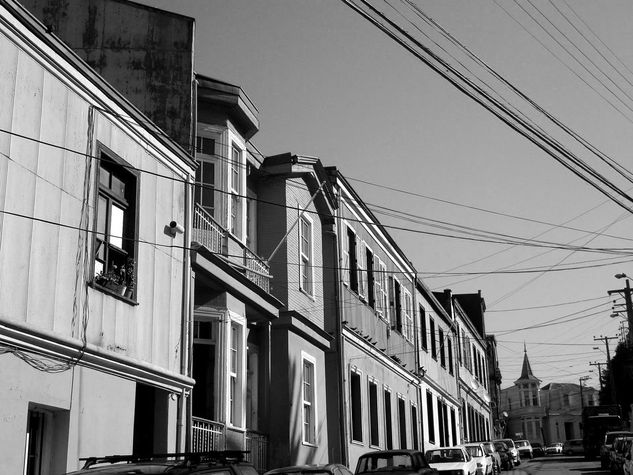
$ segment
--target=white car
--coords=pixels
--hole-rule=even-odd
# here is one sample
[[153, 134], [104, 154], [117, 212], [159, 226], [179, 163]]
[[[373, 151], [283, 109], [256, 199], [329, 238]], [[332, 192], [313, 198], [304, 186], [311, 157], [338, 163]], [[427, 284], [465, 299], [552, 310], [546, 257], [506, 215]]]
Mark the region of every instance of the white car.
[[429, 450], [424, 454], [431, 468], [437, 469], [439, 473], [450, 473], [453, 475], [477, 475], [477, 463], [470, 455], [464, 446], [454, 446], [452, 447], [441, 447]]
[[487, 453], [486, 449], [484, 448], [483, 444], [479, 443], [475, 443], [471, 444], [464, 444], [464, 446], [477, 465], [477, 475], [489, 475], [493, 474], [493, 459], [491, 455]]

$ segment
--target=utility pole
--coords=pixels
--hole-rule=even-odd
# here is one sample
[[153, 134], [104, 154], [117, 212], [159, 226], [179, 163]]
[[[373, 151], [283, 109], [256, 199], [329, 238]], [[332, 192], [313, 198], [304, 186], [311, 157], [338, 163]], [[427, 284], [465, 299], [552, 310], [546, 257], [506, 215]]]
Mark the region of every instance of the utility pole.
[[607, 368], [609, 371], [610, 388], [610, 392], [612, 404], [616, 404], [617, 400], [616, 398], [615, 383], [610, 354], [609, 344], [609, 340], [618, 339], [616, 337], [599, 336], [601, 337], [594, 337], [594, 341], [604, 341], [606, 347], [607, 363]]
[[584, 407], [583, 390], [583, 382], [591, 378], [588, 376], [584, 376], [579, 378], [580, 397], [581, 407], [581, 411]]
[[608, 293], [610, 295], [614, 293], [624, 294], [628, 325], [628, 332], [626, 341], [628, 345], [633, 345], [633, 300], [632, 300], [630, 283], [627, 275], [623, 273], [619, 273], [614, 276], [619, 279], [626, 278], [625, 283], [625, 288], [617, 290], [609, 290]]
[[603, 391], [602, 371], [602, 365], [605, 363], [596, 362], [592, 362], [594, 363], [589, 363], [590, 366], [597, 366], [599, 371], [599, 377], [600, 391]]

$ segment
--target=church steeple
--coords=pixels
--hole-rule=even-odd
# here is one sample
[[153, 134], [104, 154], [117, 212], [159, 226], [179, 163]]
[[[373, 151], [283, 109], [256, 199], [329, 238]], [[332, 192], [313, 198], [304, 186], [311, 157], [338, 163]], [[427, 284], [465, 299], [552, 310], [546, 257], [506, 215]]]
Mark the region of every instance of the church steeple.
[[527, 348], [524, 342], [524, 355], [522, 369], [521, 374], [519, 378], [515, 383], [520, 382], [525, 382], [529, 381], [540, 382], [540, 379], [534, 376], [529, 360], [527, 353]]

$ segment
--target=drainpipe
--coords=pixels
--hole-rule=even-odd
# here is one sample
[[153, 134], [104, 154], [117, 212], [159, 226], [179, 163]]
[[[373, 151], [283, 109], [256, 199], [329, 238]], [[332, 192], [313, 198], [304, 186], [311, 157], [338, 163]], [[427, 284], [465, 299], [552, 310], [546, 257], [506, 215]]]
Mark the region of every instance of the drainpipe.
[[[335, 215], [332, 244], [333, 254], [333, 261], [338, 263], [336, 270], [336, 282], [334, 286], [335, 298], [336, 342], [339, 359], [339, 364], [337, 365], [338, 375], [337, 381], [339, 386], [337, 392], [340, 430], [341, 438], [341, 463], [347, 467], [349, 463], [348, 440], [348, 434], [346, 418], [347, 410], [346, 399], [344, 396], [346, 381], [343, 329], [342, 318], [342, 305], [339, 298], [342, 294], [342, 285], [341, 270], [343, 265], [342, 258], [339, 254], [339, 224], [341, 219], [340, 215]], [[335, 213], [339, 214], [340, 206]], [[340, 202], [340, 196], [336, 195], [339, 202]]]
[[[181, 346], [180, 373], [191, 378], [191, 360], [190, 356], [193, 320], [192, 315], [192, 293], [191, 258], [188, 250], [192, 225], [191, 208], [191, 186], [190, 177], [187, 177], [185, 184], [185, 231], [183, 235], [183, 266], [182, 299]], [[185, 450], [190, 451], [191, 427], [191, 394], [184, 388], [178, 398], [176, 434], [176, 452], [182, 452], [183, 429], [185, 432]], [[185, 422], [183, 420], [183, 413], [186, 408]]]
[[[420, 375], [421, 362], [420, 364], [420, 351], [418, 334], [419, 330], [418, 324], [420, 316], [418, 312], [420, 303], [417, 298], [417, 284], [418, 280], [417, 271], [414, 271], [413, 292], [413, 308], [412, 310], [414, 315], [418, 315], [418, 318], [414, 319], [414, 329], [415, 369], [414, 373], [417, 377], [417, 398], [418, 402], [417, 407], [419, 408], [418, 417], [418, 425], [421, 425], [422, 417], [422, 378]], [[417, 426], [414, 430], [418, 431], [418, 439], [420, 442], [420, 450], [424, 453], [424, 431], [419, 431]]]

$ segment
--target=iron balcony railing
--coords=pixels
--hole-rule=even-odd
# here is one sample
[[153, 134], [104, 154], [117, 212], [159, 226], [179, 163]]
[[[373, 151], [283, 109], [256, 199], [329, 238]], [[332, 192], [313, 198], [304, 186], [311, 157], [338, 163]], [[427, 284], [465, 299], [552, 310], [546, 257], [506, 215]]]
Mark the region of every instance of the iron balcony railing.
[[[205, 419], [198, 417], [192, 417], [192, 452], [206, 452], [211, 451], [226, 450], [226, 426], [222, 423]], [[246, 460], [253, 464], [254, 468], [260, 473], [267, 471], [268, 467], [268, 438], [265, 434], [252, 430], [245, 430], [242, 445], [238, 449], [247, 451]]]
[[[226, 257], [228, 262], [235, 264], [246, 276], [250, 280], [267, 292], [270, 292], [270, 266], [261, 258], [227, 232], [215, 219], [200, 206], [196, 204], [194, 212], [193, 227], [193, 241], [205, 247], [212, 252]], [[232, 239], [231, 248], [237, 247], [242, 249], [242, 256], [228, 256], [228, 239]]]

